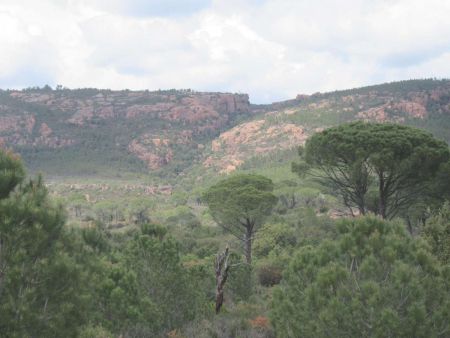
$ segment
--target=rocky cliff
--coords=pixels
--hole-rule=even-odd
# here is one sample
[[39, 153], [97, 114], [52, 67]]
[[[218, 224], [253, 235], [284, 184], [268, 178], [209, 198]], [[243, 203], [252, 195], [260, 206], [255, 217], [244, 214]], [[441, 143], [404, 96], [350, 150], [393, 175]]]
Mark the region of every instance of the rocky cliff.
[[328, 93], [318, 93], [311, 95], [297, 95], [296, 99], [255, 107], [254, 110], [258, 113], [254, 120], [238, 125], [223, 133], [211, 142], [209, 154], [202, 164], [207, 168], [211, 168], [223, 173], [228, 173], [236, 169], [250, 159], [263, 158], [271, 154], [286, 151], [304, 143], [308, 136], [327, 127], [353, 120], [363, 120], [367, 121], [403, 123], [426, 129], [434, 133], [438, 137], [450, 141], [450, 80], [417, 80], [399, 82], [344, 91]]
[[[0, 143], [12, 148], [22, 154], [26, 162], [32, 148], [37, 151], [56, 149], [60, 152], [77, 150], [75, 156], [82, 154], [85, 147], [95, 158], [95, 153], [115, 149], [116, 156], [133, 156], [145, 163], [149, 170], [155, 170], [167, 165], [177, 158], [177, 151], [198, 150], [203, 139], [217, 135], [223, 130], [233, 126], [234, 121], [251, 113], [248, 95], [223, 93], [201, 93], [188, 90], [179, 91], [175, 90], [151, 92], [147, 91], [116, 91], [91, 89], [71, 90], [51, 90], [47, 88], [18, 91], [2, 91], [0, 97]], [[90, 158], [83, 158], [84, 162]]]

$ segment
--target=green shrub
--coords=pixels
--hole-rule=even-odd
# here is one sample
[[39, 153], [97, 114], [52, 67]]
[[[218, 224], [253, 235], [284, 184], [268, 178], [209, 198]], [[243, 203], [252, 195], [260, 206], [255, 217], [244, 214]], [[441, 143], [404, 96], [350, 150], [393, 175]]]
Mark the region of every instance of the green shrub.
[[259, 282], [262, 286], [269, 287], [273, 286], [274, 285], [279, 284], [282, 278], [282, 271], [280, 267], [275, 266], [268, 264], [267, 265], [263, 265], [258, 268], [257, 273], [258, 278]]

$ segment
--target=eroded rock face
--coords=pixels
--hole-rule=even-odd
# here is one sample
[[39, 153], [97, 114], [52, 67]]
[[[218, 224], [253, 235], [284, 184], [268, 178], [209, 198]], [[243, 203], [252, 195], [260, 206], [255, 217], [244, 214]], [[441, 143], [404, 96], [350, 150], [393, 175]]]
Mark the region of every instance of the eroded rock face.
[[0, 133], [24, 132], [30, 134], [32, 133], [35, 124], [35, 120], [34, 116], [28, 113], [18, 115], [6, 115], [0, 116]]
[[53, 131], [46, 123], [41, 123], [39, 130], [40, 136], [34, 138], [31, 144], [35, 146], [40, 145], [44, 145], [50, 148], [58, 148], [68, 146], [73, 144], [73, 140], [52, 135]]
[[162, 94], [155, 92], [139, 91], [135, 92], [125, 91], [114, 92], [110, 91], [89, 96], [85, 100], [65, 95], [63, 91], [53, 91], [44, 94], [22, 91], [16, 91], [9, 94], [14, 98], [31, 103], [39, 103], [63, 111], [73, 112], [73, 115], [66, 122], [81, 126], [89, 123], [93, 118], [104, 119], [109, 119], [117, 117], [125, 117], [130, 119], [148, 115], [170, 121], [183, 121], [192, 124], [211, 119], [220, 119], [226, 122], [229, 114], [250, 113], [249, 97], [245, 94], [211, 93], [201, 93], [187, 92], [183, 94]]
[[157, 117], [159, 112], [162, 112], [170, 110], [174, 105], [173, 103], [168, 102], [166, 103], [158, 103], [151, 105], [146, 104], [144, 105], [133, 105], [127, 108], [125, 114], [125, 115], [127, 119], [131, 119], [144, 115], [144, 116]]
[[359, 112], [357, 115], [358, 118], [363, 120], [366, 121], [383, 122], [388, 121], [388, 115], [385, 110], [386, 106], [382, 106], [380, 107], [376, 107], [368, 109], [364, 111]]
[[36, 135], [34, 132], [36, 124], [36, 117], [30, 113], [25, 111], [26, 112], [14, 112], [0, 116], [0, 141], [8, 147], [18, 146], [46, 146], [50, 148], [57, 148], [67, 146], [73, 144], [73, 140], [70, 139], [52, 135], [52, 129], [45, 123], [41, 123], [38, 131], [40, 135]]
[[21, 125], [20, 127], [21, 120], [22, 119], [18, 116], [0, 116], [0, 132], [7, 132], [12, 133], [10, 132], [15, 132], [22, 129]]
[[405, 119], [405, 117], [413, 118], [417, 118], [424, 119], [427, 115], [427, 110], [425, 106], [426, 102], [422, 102], [402, 100], [398, 102], [392, 102], [386, 103], [378, 107], [371, 108], [360, 112], [357, 115], [358, 118], [368, 121], [383, 122], [403, 122]]
[[86, 121], [90, 121], [94, 116], [94, 109], [91, 107], [83, 107], [76, 110], [76, 112], [72, 115], [73, 116], [66, 121], [69, 123], [74, 124], [79, 126], [83, 126], [86, 122]]
[[42, 137], [48, 137], [52, 134], [52, 130], [46, 123], [42, 123], [39, 131]]
[[[433, 112], [450, 113], [450, 82], [442, 82], [437, 89], [407, 92], [403, 89], [390, 91], [371, 90], [341, 95], [332, 93], [328, 94], [299, 95], [296, 99], [267, 106], [265, 110], [264, 118], [237, 126], [222, 134], [211, 143], [211, 155], [203, 162], [204, 166], [213, 168], [220, 172], [225, 173], [233, 171], [253, 156], [261, 156], [300, 145], [304, 142], [307, 136], [320, 131], [336, 123], [341, 123], [358, 119], [375, 122], [404, 122], [408, 119], [426, 119], [430, 117], [430, 108]], [[302, 121], [302, 113], [308, 116], [304, 121], [312, 120], [312, 123], [305, 122], [305, 126], [297, 125], [298, 121]], [[323, 127], [317, 125], [321, 115], [325, 115], [323, 119]], [[334, 118], [333, 114], [337, 114], [339, 118]], [[296, 123], [288, 123], [295, 120]]]
[[130, 143], [128, 149], [139, 158], [147, 164], [148, 168], [153, 170], [158, 169], [168, 164], [172, 160], [173, 156], [173, 152], [170, 146], [170, 139], [163, 139], [155, 137], [152, 135], [145, 134]]
[[202, 164], [206, 167], [211, 167], [222, 173], [229, 173], [235, 170], [247, 160], [249, 156], [263, 156], [269, 153], [288, 149], [299, 146], [305, 142], [307, 136], [303, 128], [294, 124], [288, 123], [283, 123], [275, 125], [269, 124], [263, 119], [241, 124], [223, 133], [216, 139], [211, 142], [211, 149], [213, 154], [206, 159]]
[[177, 144], [187, 145], [192, 144], [193, 147], [198, 147], [198, 145], [194, 144], [192, 139], [193, 133], [189, 130], [182, 130], [171, 137], [164, 133], [158, 134], [144, 134], [131, 142], [128, 147], [128, 150], [146, 163], [149, 169], [154, 170], [161, 168], [168, 164], [172, 161], [174, 154], [173, 146]]
[[[53, 148], [68, 146], [78, 143], [82, 144], [83, 140], [75, 137], [85, 135], [88, 127], [88, 133], [95, 134], [95, 130], [105, 125], [123, 124], [133, 126], [122, 128], [135, 135], [128, 145], [128, 150], [146, 163], [150, 169], [157, 169], [169, 163], [173, 157], [172, 144], [190, 144], [194, 138], [209, 133], [213, 134], [222, 129], [238, 114], [247, 114], [251, 112], [248, 95], [221, 93], [202, 93], [189, 91], [160, 91], [156, 92], [140, 91], [101, 91], [93, 89], [84, 89], [80, 90], [29, 90], [8, 92], [9, 96], [17, 101], [17, 105], [8, 106], [0, 101], [0, 136], [4, 143], [14, 146], [37, 145]], [[43, 108], [47, 117], [51, 118], [51, 123], [36, 114], [21, 110], [23, 103], [38, 109]], [[63, 134], [61, 130], [70, 132], [71, 138]], [[199, 149], [196, 141], [193, 147]]]

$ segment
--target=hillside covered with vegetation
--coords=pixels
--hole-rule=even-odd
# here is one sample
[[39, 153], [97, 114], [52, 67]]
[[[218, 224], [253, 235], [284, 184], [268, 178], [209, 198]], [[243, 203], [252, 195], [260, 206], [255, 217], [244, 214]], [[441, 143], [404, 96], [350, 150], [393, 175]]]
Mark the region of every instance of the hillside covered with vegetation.
[[309, 95], [298, 95], [296, 99], [267, 105], [252, 105], [245, 94], [201, 93], [188, 90], [172, 90], [152, 92], [144, 91], [137, 92], [88, 89], [71, 90], [60, 87], [54, 90], [49, 87], [0, 92], [0, 141], [20, 154], [31, 172], [44, 172], [48, 177], [72, 176], [106, 177], [153, 176], [167, 178], [182, 173], [187, 175], [196, 165], [222, 172], [229, 172], [251, 161], [253, 157], [258, 158], [288, 150], [305, 141], [306, 137], [318, 130], [351, 120], [390, 121], [416, 126], [430, 131], [439, 138], [450, 141], [449, 128], [450, 110], [449, 106], [450, 80], [411, 80], [337, 92]]

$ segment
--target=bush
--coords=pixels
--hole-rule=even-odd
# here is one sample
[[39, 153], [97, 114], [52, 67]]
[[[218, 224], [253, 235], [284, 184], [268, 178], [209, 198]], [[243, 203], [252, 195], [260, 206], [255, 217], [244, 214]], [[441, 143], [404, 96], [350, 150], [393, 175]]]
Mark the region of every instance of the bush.
[[257, 273], [259, 282], [262, 286], [269, 287], [273, 286], [274, 285], [279, 284], [282, 278], [282, 272], [281, 268], [271, 265], [264, 265], [260, 267], [259, 266]]
[[243, 300], [244, 301], [248, 300], [251, 295], [253, 291], [252, 267], [246, 264], [242, 263], [243, 264], [235, 266], [231, 269], [228, 281], [228, 287], [232, 294], [235, 301]]
[[267, 256], [271, 250], [275, 250], [278, 252], [286, 248], [294, 246], [296, 242], [296, 240], [293, 229], [287, 225], [282, 223], [275, 224], [265, 224], [262, 228], [255, 241], [254, 250], [255, 254], [260, 257]]
[[165, 236], [167, 232], [167, 228], [164, 226], [159, 224], [153, 223], [147, 223], [141, 225], [141, 231], [143, 235], [147, 235], [153, 237], [159, 238], [160, 240]]
[[423, 231], [423, 236], [431, 246], [433, 254], [444, 264], [450, 264], [450, 203], [446, 202], [443, 206], [441, 210], [428, 221]]

